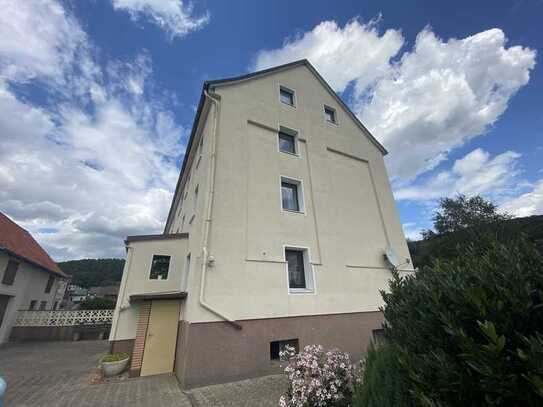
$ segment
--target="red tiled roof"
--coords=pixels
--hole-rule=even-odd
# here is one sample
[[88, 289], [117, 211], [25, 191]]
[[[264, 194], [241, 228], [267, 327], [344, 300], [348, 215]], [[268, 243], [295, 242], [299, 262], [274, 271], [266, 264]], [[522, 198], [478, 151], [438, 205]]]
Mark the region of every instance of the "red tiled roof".
[[5, 251], [30, 263], [57, 275], [66, 278], [67, 276], [50, 257], [47, 253], [34, 239], [29, 233], [6, 216], [0, 212], [0, 251]]

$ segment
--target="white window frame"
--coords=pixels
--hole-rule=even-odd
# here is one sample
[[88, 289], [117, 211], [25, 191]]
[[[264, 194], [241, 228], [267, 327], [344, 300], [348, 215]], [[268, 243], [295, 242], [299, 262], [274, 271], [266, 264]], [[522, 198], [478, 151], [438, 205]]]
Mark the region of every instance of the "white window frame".
[[[279, 180], [279, 196], [281, 212], [285, 213], [304, 214], [305, 216], [306, 210], [305, 206], [304, 191], [303, 180], [288, 176], [280, 175]], [[282, 189], [282, 183], [284, 182], [294, 184], [297, 186], [297, 194], [299, 210], [297, 211], [283, 208]]]
[[[288, 86], [282, 84], [278, 84], [278, 97], [281, 104], [281, 105], [288, 106], [292, 108], [296, 109], [297, 105], [297, 95], [296, 90]], [[281, 90], [283, 90], [291, 93], [292, 94], [293, 104], [289, 104], [282, 101], [281, 94]]]
[[[323, 115], [325, 122], [335, 126], [338, 126], [338, 118], [337, 109], [325, 104], [323, 104]], [[335, 121], [329, 121], [327, 118], [326, 113], [326, 109], [329, 109], [333, 111], [334, 113], [334, 115]]]
[[[157, 282], [161, 282], [168, 281], [170, 276], [170, 272], [173, 259], [173, 256], [169, 254], [156, 253], [152, 253], [151, 256], [147, 277], [148, 281]], [[168, 267], [167, 278], [165, 279], [152, 279], [150, 275], [151, 273], [153, 262], [153, 257], [155, 256], [167, 256], [171, 259], [170, 260]]]
[[[309, 247], [289, 244], [285, 244], [283, 247], [283, 259], [285, 263], [285, 269], [288, 295], [298, 295], [309, 294], [314, 295], [317, 293], [316, 286], [316, 282], [314, 270], [312, 263], [310, 249]], [[286, 250], [300, 251], [303, 252], [304, 266], [305, 279], [306, 283], [306, 288], [290, 288], [289, 283], [289, 278], [288, 263], [286, 257]]]
[[[279, 124], [277, 134], [277, 144], [278, 152], [292, 156], [301, 157], [299, 145], [299, 136], [300, 132], [299, 130], [280, 125]], [[280, 145], [279, 137], [279, 133], [284, 133], [294, 137], [294, 148], [295, 152], [293, 153], [286, 151], [281, 150]]]

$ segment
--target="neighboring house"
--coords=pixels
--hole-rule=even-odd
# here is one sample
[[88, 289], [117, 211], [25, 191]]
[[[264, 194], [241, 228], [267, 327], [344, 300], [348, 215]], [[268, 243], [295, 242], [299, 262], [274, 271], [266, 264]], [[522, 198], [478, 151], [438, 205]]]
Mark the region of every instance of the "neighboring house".
[[68, 299], [71, 303], [78, 304], [82, 301], [89, 297], [89, 291], [88, 289], [73, 285], [72, 284], [69, 288]]
[[47, 310], [56, 309], [58, 305], [56, 297], [58, 286], [66, 276], [57, 265], [27, 231], [19, 226], [0, 212], [0, 343], [7, 342], [18, 310]]
[[111, 286], [91, 287], [89, 290], [89, 295], [93, 297], [106, 298], [115, 301], [117, 300], [117, 298], [119, 290], [119, 285], [109, 285]]
[[126, 238], [127, 257], [110, 337], [113, 351], [132, 352], [131, 375], [148, 375], [174, 371], [184, 388], [279, 372], [279, 351], [288, 343], [300, 349], [310, 343], [348, 351], [355, 361], [362, 357], [374, 334], [378, 334], [384, 317], [377, 309], [383, 304], [379, 290], [386, 289], [391, 273], [383, 253], [392, 253], [410, 270], [410, 257], [393, 198], [383, 158], [386, 152], [306, 59], [242, 77], [205, 82], [175, 193], [163, 234], [135, 236]]

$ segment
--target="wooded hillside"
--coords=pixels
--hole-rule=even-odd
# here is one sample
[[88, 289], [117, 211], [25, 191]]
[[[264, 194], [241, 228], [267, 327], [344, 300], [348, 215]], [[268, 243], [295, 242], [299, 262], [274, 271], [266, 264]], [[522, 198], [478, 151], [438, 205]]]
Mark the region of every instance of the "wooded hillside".
[[[445, 235], [432, 237], [430, 239], [417, 241], [409, 241], [408, 244], [413, 261], [415, 267], [421, 267], [430, 264], [433, 258], [442, 257], [444, 251], [452, 248], [442, 247], [449, 245], [451, 241], [453, 242], [461, 239], [462, 231], [457, 232], [450, 232]], [[506, 230], [511, 233], [524, 233], [529, 239], [535, 243], [540, 253], [543, 253], [543, 215], [535, 215], [530, 217], [514, 218], [503, 221], [503, 225]], [[439, 245], [439, 240], [443, 240], [443, 245]], [[457, 235], [458, 239], [453, 238]]]
[[86, 288], [98, 286], [106, 286], [115, 284], [120, 282], [125, 261], [122, 259], [109, 258], [111, 259], [88, 259], [67, 261], [58, 263], [59, 267], [66, 273], [72, 276], [72, 284], [78, 285]]

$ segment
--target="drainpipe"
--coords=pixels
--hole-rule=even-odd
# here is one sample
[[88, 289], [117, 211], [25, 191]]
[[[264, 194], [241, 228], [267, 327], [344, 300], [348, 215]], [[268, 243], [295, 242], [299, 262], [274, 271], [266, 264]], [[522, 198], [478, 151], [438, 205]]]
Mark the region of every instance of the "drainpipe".
[[242, 326], [234, 320], [216, 309], [206, 302], [205, 296], [206, 273], [208, 265], [208, 253], [207, 248], [212, 211], [214, 195], [215, 175], [216, 140], [217, 126], [217, 122], [220, 108], [219, 97], [208, 93], [207, 89], [204, 89], [205, 96], [214, 104], [215, 108], [213, 121], [213, 125], [211, 141], [211, 151], [209, 173], [208, 206], [207, 204], [202, 244], [202, 266], [199, 301], [201, 306], [217, 316], [233, 325], [237, 329], [242, 329]]

